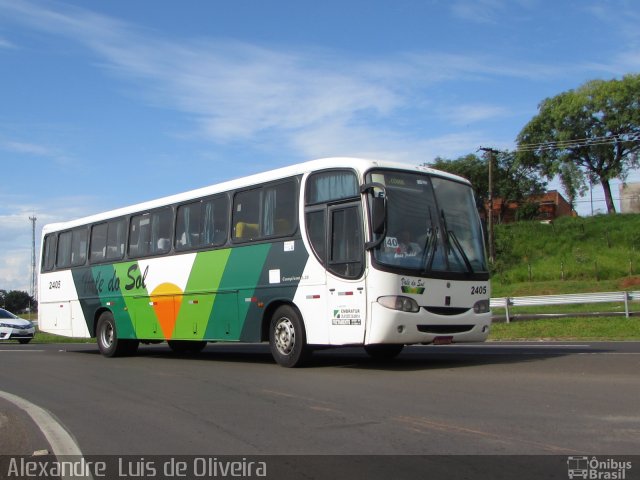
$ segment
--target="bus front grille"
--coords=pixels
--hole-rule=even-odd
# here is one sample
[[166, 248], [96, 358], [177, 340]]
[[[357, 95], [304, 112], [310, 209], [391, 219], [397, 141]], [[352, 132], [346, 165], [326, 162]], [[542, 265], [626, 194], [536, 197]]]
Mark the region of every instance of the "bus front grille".
[[469, 325], [461, 324], [457, 325], [418, 325], [417, 327], [420, 332], [424, 333], [439, 334], [451, 334], [467, 332], [473, 329], [475, 325]]
[[422, 307], [427, 311], [434, 314], [441, 315], [445, 315], [449, 316], [462, 314], [470, 310], [470, 308], [449, 307], [427, 306]]

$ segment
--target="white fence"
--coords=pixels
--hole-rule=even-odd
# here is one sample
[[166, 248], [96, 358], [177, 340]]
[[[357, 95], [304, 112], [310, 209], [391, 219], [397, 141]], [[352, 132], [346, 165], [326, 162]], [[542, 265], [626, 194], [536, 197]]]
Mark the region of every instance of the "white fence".
[[512, 297], [490, 298], [490, 304], [491, 308], [504, 308], [506, 322], [510, 322], [510, 307], [559, 305], [568, 304], [624, 303], [625, 315], [628, 319], [630, 315], [629, 302], [634, 301], [640, 301], [640, 291], [630, 291], [628, 292], [608, 292], [554, 295]]

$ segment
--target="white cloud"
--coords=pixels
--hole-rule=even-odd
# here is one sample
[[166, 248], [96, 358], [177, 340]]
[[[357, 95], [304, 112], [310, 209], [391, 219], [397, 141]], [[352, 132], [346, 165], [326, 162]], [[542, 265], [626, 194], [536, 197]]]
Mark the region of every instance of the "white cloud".
[[381, 132], [370, 129], [334, 124], [328, 124], [309, 131], [302, 132], [295, 136], [296, 147], [301, 151], [306, 152], [308, 157], [330, 156], [339, 155], [374, 158], [401, 162], [414, 165], [432, 162], [436, 157], [453, 158], [476, 150], [481, 145], [486, 142], [486, 135], [481, 131], [467, 131], [417, 139], [410, 135], [391, 131]]
[[29, 292], [31, 281], [31, 262], [32, 228], [29, 218], [29, 214], [13, 213], [11, 214], [0, 214], [0, 245], [2, 245], [2, 253], [0, 257], [0, 289], [9, 290], [21, 290]]
[[440, 114], [449, 120], [454, 125], [462, 126], [497, 118], [508, 116], [512, 113], [508, 109], [500, 105], [478, 104], [461, 105], [449, 106]]
[[19, 142], [15, 141], [6, 141], [1, 144], [3, 149], [14, 152], [32, 155], [42, 156], [47, 157], [52, 156], [52, 151], [47, 147], [30, 143]]
[[[531, 79], [534, 74], [540, 78], [559, 73], [557, 67], [505, 63], [486, 56], [433, 53], [401, 54], [395, 57], [365, 61], [341, 57], [325, 50], [282, 51], [239, 42], [223, 41], [194, 41], [170, 42], [156, 38], [125, 23], [80, 9], [65, 7], [54, 11], [26, 2], [14, 0], [10, 3], [0, 0], [0, 6], [18, 19], [40, 29], [79, 41], [102, 58], [104, 67], [138, 86], [140, 92], [152, 103], [189, 114], [196, 120], [201, 134], [218, 142], [226, 142], [268, 136], [293, 146], [300, 144], [299, 137], [307, 137], [320, 129], [350, 131], [355, 139], [366, 129], [372, 130], [368, 136], [394, 137], [375, 126], [378, 119], [387, 119], [387, 128], [393, 129], [393, 116], [403, 109], [422, 107], [412, 101], [416, 94], [440, 82], [454, 79], [481, 80], [497, 75]], [[475, 118], [500, 113], [498, 106], [493, 112], [474, 110]], [[487, 5], [497, 8], [500, 2], [488, 1]], [[325, 144], [317, 152], [332, 148]], [[457, 120], [455, 114], [442, 117]], [[343, 146], [338, 140], [333, 147]]]
[[1, 37], [0, 38], [0, 48], [11, 49], [15, 49], [16, 47], [14, 44], [7, 40]]
[[496, 16], [504, 7], [504, 2], [501, 0], [459, 0], [451, 3], [451, 10], [454, 16], [464, 20], [476, 23], [487, 23], [492, 24], [497, 22]]
[[32, 224], [28, 217], [36, 217], [36, 264], [39, 260], [40, 244], [42, 227], [46, 224], [82, 217], [94, 213], [100, 209], [95, 206], [95, 199], [86, 197], [56, 197], [45, 205], [27, 202], [25, 195], [17, 194], [0, 193], [0, 289], [9, 290], [20, 290], [29, 292], [31, 283], [32, 229]]
[[79, 9], [66, 8], [55, 11], [17, 0], [9, 3], [0, 0], [0, 7], [36, 28], [78, 40], [106, 60], [105, 66], [113, 72], [135, 82], [142, 82], [148, 101], [194, 115], [203, 133], [218, 141], [242, 139], [274, 128], [287, 131], [305, 128], [316, 123], [355, 117], [364, 112], [375, 115], [386, 113], [401, 101], [391, 87], [368, 79], [365, 75], [336, 59], [321, 53], [282, 52], [239, 42], [221, 41], [172, 43], [150, 36], [142, 35], [130, 25]]
[[24, 156], [27, 156], [37, 160], [52, 160], [55, 164], [63, 166], [69, 166], [73, 161], [70, 157], [57, 148], [32, 142], [28, 142], [13, 140], [0, 140], [0, 150]]
[[8, 291], [13, 290], [25, 291], [30, 294], [31, 276], [31, 249], [7, 249], [0, 258], [0, 275], [2, 275], [2, 284], [0, 288]]
[[607, 28], [615, 29], [617, 33], [625, 37], [626, 41], [634, 43], [636, 47], [639, 40], [640, 42], [640, 31], [637, 26], [640, 22], [640, 15], [635, 1], [621, 0], [622, 1], [596, 2], [592, 2], [580, 7], [592, 15], [599, 21], [605, 24]]

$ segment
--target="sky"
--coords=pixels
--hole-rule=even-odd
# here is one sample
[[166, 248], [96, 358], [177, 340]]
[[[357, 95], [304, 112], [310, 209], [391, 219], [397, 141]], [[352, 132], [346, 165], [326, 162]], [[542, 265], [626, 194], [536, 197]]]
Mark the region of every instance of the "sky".
[[[161, 0], [57, 1], [0, 0], [0, 158], [2, 185], [0, 192], [0, 289], [31, 291], [32, 217], [36, 216], [37, 245], [43, 224], [72, 219], [307, 160], [329, 156], [361, 156], [418, 164], [475, 153], [480, 146], [513, 150], [518, 132], [536, 113], [540, 101], [595, 79], [611, 80], [640, 70], [640, 3], [635, 0], [243, 0]], [[603, 192], [597, 186], [593, 192], [595, 212], [604, 212]], [[591, 214], [591, 205], [586, 197], [577, 207], [581, 215]], [[633, 172], [627, 181], [640, 181], [640, 174]]]

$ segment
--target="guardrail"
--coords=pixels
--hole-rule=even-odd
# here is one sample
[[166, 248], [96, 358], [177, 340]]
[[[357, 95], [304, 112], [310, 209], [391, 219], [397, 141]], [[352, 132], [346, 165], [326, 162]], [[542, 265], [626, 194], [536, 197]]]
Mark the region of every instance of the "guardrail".
[[490, 304], [491, 308], [504, 308], [506, 322], [510, 323], [510, 307], [529, 306], [540, 306], [570, 304], [612, 303], [624, 303], [626, 317], [630, 317], [629, 302], [634, 301], [640, 301], [640, 291], [607, 292], [554, 295], [490, 298]]

